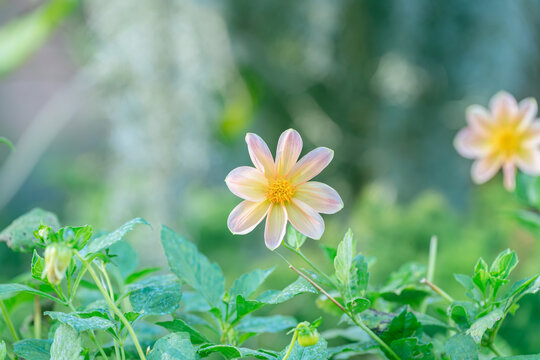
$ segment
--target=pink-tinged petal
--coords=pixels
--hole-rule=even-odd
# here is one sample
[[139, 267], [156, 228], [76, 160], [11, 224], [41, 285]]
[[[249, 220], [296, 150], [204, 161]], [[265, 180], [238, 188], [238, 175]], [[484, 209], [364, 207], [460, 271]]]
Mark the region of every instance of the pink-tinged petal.
[[517, 102], [513, 96], [508, 93], [504, 91], [500, 91], [500, 92], [493, 96], [490, 102], [490, 109], [494, 118], [498, 122], [510, 122], [514, 121], [517, 115], [519, 110]]
[[231, 192], [243, 199], [256, 202], [265, 200], [266, 198], [265, 192], [268, 185], [268, 181], [264, 174], [254, 168], [246, 166], [242, 166], [231, 171], [226, 178], [225, 181]]
[[489, 112], [483, 107], [479, 105], [470, 105], [466, 110], [466, 117], [468, 125], [472, 129], [476, 132], [483, 133], [489, 133], [492, 128], [494, 124], [493, 118]]
[[312, 208], [318, 213], [331, 214], [338, 212], [343, 208], [343, 201], [337, 192], [331, 187], [323, 183], [317, 182], [306, 182], [306, 183], [299, 185], [294, 196], [294, 198], [303, 202]]
[[296, 185], [301, 184], [310, 180], [321, 172], [331, 162], [334, 153], [331, 149], [324, 147], [320, 147], [313, 150], [300, 159], [300, 160], [290, 172], [289, 179]]
[[296, 163], [300, 155], [302, 148], [302, 141], [301, 137], [297, 131], [293, 129], [289, 129], [282, 133], [279, 139], [277, 148], [276, 157], [276, 173], [281, 176], [286, 176]]
[[281, 204], [272, 204], [269, 210], [267, 218], [264, 236], [266, 245], [270, 250], [274, 250], [279, 247], [285, 235], [286, 230], [287, 218], [287, 213], [284, 206]]
[[513, 191], [515, 189], [516, 181], [516, 167], [514, 163], [510, 161], [505, 163], [502, 168], [503, 172], [503, 180], [505, 188], [509, 191]]
[[535, 121], [530, 124], [530, 125], [525, 131], [523, 135], [523, 146], [527, 148], [532, 148], [536, 147], [540, 145], [540, 121]]
[[458, 132], [454, 140], [454, 146], [460, 155], [466, 158], [472, 159], [481, 157], [485, 156], [490, 152], [491, 148], [488, 141], [485, 137], [468, 127], [466, 127]]
[[527, 129], [529, 127], [536, 117], [538, 109], [537, 101], [533, 98], [526, 98], [519, 103], [519, 114], [520, 122], [518, 130], [522, 131]]
[[229, 216], [227, 224], [230, 231], [234, 234], [246, 234], [252, 231], [264, 218], [271, 204], [265, 201], [261, 202], [253, 202], [245, 200], [235, 207]]
[[270, 151], [267, 145], [262, 138], [257, 135], [252, 133], [247, 133], [245, 139], [247, 144], [250, 157], [255, 167], [268, 176], [273, 176], [275, 167], [274, 160]]
[[516, 158], [516, 163], [519, 169], [529, 175], [533, 175], [537, 176], [540, 175], [540, 149], [530, 149], [526, 151], [522, 151]]
[[308, 237], [316, 240], [320, 239], [325, 229], [324, 220], [315, 210], [305, 203], [298, 199], [294, 199], [286, 205], [287, 212], [289, 220], [294, 227], [300, 232]]
[[480, 159], [474, 162], [471, 169], [471, 173], [473, 181], [477, 184], [482, 184], [486, 182], [492, 178], [497, 172], [500, 168], [502, 164], [501, 157], [492, 155], [487, 157]]

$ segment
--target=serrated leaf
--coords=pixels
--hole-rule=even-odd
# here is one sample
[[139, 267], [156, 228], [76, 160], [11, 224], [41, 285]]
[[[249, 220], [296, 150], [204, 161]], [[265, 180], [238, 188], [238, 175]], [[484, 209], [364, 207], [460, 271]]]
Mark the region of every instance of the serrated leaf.
[[[328, 355], [327, 342], [321, 337], [315, 345], [307, 347], [303, 347], [298, 344], [298, 342], [295, 342], [294, 346], [287, 360], [328, 360]], [[279, 354], [278, 360], [282, 360], [287, 352], [288, 348], [286, 348]]]
[[295, 229], [293, 226], [289, 225], [287, 229], [286, 238], [286, 240], [289, 246], [295, 249], [300, 249], [303, 244], [304, 244], [307, 238], [307, 237]]
[[81, 341], [78, 334], [71, 326], [65, 324], [61, 324], [57, 329], [55, 333], [53, 342], [50, 350], [51, 358], [55, 360], [81, 360], [84, 358], [80, 355], [82, 350]]
[[246, 299], [249, 299], [262, 284], [269, 275], [273, 272], [274, 268], [266, 270], [262, 270], [258, 269], [249, 273], [244, 274], [239, 278], [235, 280], [229, 292], [231, 299], [235, 299], [239, 294]]
[[360, 354], [368, 352], [375, 349], [379, 348], [379, 345], [375, 341], [371, 340], [368, 340], [360, 342], [356, 342], [335, 347], [328, 348], [328, 355], [330, 359], [334, 359], [336, 355], [346, 353], [354, 353], [350, 356], [355, 356], [356, 354]]
[[52, 318], [50, 319], [56, 320], [64, 324], [71, 326], [75, 331], [80, 332], [91, 330], [105, 330], [114, 327], [115, 325], [113, 322], [100, 316], [93, 316], [85, 318], [81, 318], [78, 313], [70, 313], [70, 314], [59, 312], [46, 311], [44, 314]]
[[413, 338], [403, 338], [392, 342], [391, 345], [392, 350], [402, 359], [418, 359], [433, 360], [434, 356], [432, 348], [434, 346], [431, 344], [424, 344], [420, 342], [417, 338], [411, 337]]
[[104, 249], [109, 247], [119, 241], [123, 239], [126, 234], [134, 229], [135, 226], [139, 224], [150, 225], [147, 221], [141, 218], [136, 218], [129, 221], [121, 226], [117, 229], [112, 232], [98, 237], [90, 241], [87, 245], [81, 252], [84, 255], [96, 253]]
[[125, 282], [126, 284], [130, 284], [140, 280], [153, 273], [160, 271], [162, 269], [159, 267], [151, 267], [149, 268], [145, 268], [138, 271], [133, 272], [126, 277]]
[[494, 326], [496, 322], [504, 317], [504, 312], [498, 308], [478, 319], [474, 322], [470, 328], [466, 333], [472, 337], [476, 343], [480, 343], [483, 335], [486, 331]]
[[182, 297], [181, 290], [181, 285], [177, 278], [172, 275], [160, 275], [148, 278], [138, 283], [130, 285], [129, 291], [131, 291], [129, 298], [132, 306], [135, 311], [144, 315], [165, 315], [174, 312], [180, 305], [180, 301]]
[[262, 293], [257, 299], [257, 301], [267, 304], [278, 304], [287, 301], [297, 295], [308, 292], [312, 293], [317, 294], [317, 291], [308, 281], [301, 277], [298, 277], [294, 282], [287, 286], [284, 290], [280, 291], [274, 290], [269, 290]]
[[153, 348], [150, 352], [147, 357], [148, 360], [163, 360], [168, 359], [197, 360], [198, 358], [195, 348], [190, 342], [188, 334], [184, 333], [172, 333], [174, 334], [169, 334], [157, 340]]
[[195, 245], [184, 239], [170, 228], [163, 226], [161, 233], [161, 238], [171, 271], [177, 275], [182, 280], [200, 293], [211, 307], [216, 307], [220, 304], [224, 291], [224, 287], [225, 279], [221, 270], [217, 264], [211, 263], [204, 255], [200, 253]]
[[349, 229], [343, 239], [338, 246], [337, 250], [337, 254], [334, 260], [335, 274], [338, 280], [343, 292], [346, 297], [350, 298], [350, 286], [352, 282], [351, 279], [351, 271], [353, 259], [355, 248], [353, 238], [353, 234], [351, 229]]
[[24, 292], [33, 294], [41, 296], [57, 302], [61, 302], [60, 300], [51, 295], [22, 284], [0, 284], [0, 299], [4, 299], [12, 297], [19, 293]]
[[478, 347], [477, 345], [471, 336], [464, 334], [458, 334], [453, 336], [446, 342], [445, 346], [445, 350], [446, 354], [450, 357], [450, 360], [479, 360], [478, 351]]
[[455, 279], [467, 290], [466, 295], [473, 300], [477, 302], [483, 301], [482, 300], [482, 295], [478, 289], [476, 287], [471, 277], [463, 274], [454, 274]]
[[13, 346], [14, 348], [14, 352], [17, 356], [25, 359], [40, 360], [50, 360], [50, 351], [52, 342], [51, 340], [31, 339], [27, 339], [15, 343]]
[[275, 315], [276, 316], [258, 317], [254, 317], [252, 316], [242, 319], [236, 327], [239, 332], [249, 333], [247, 332], [260, 333], [272, 333], [279, 332], [290, 329], [296, 326], [298, 322], [294, 318], [289, 316]]
[[116, 266], [119, 271], [120, 275], [125, 279], [129, 274], [133, 273], [137, 267], [139, 262], [139, 257], [136, 251], [130, 244], [125, 241], [119, 241], [109, 247], [107, 253], [111, 259], [111, 263]]
[[465, 330], [471, 327], [471, 323], [469, 319], [468, 313], [464, 306], [463, 306], [459, 304], [452, 304], [450, 311], [450, 316], [451, 318], [454, 322], [461, 330]]
[[161, 326], [168, 330], [172, 332], [180, 332], [189, 334], [191, 342], [194, 344], [206, 343], [211, 342], [203, 334], [189, 325], [181, 319], [175, 319], [172, 321], [158, 322], [157, 325]]
[[209, 346], [201, 347], [198, 352], [199, 356], [206, 357], [213, 353], [218, 353], [222, 355], [225, 359], [230, 360], [240, 358], [250, 358], [274, 360], [275, 358], [274, 356], [258, 351], [245, 348], [241, 348], [230, 345], [211, 345]]
[[33, 250], [37, 244], [37, 240], [34, 236], [34, 231], [38, 229], [41, 224], [48, 226], [56, 230], [60, 227], [57, 217], [52, 213], [38, 208], [36, 208], [16, 219], [6, 228], [0, 233], [0, 241], [6, 241], [8, 246], [15, 251], [27, 252]]
[[39, 255], [36, 250], [34, 250], [32, 259], [31, 270], [31, 276], [35, 279], [42, 281], [46, 279], [46, 278], [42, 280], [42, 276], [44, 268], [44, 259], [40, 256]]
[[508, 249], [504, 250], [506, 251], [501, 252], [493, 262], [489, 270], [491, 276], [496, 277], [503, 279], [506, 279], [515, 268], [518, 263], [518, 258], [515, 252]]
[[405, 310], [397, 316], [393, 318], [388, 327], [386, 331], [380, 336], [385, 342], [390, 343], [395, 340], [412, 337], [420, 332], [422, 328], [421, 324], [413, 313]]
[[347, 308], [355, 314], [359, 314], [368, 309], [371, 303], [368, 299], [360, 297], [351, 300], [346, 303]]

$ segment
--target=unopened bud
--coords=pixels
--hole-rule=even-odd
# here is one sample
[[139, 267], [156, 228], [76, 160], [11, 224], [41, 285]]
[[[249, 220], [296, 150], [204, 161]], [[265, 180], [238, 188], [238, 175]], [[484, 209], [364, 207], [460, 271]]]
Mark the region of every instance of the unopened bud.
[[54, 243], [47, 246], [45, 251], [44, 258], [45, 264], [42, 276], [42, 278], [47, 277], [47, 279], [51, 284], [58, 285], [64, 277], [66, 270], [70, 263], [72, 256], [72, 250], [68, 247], [64, 245], [56, 243]]

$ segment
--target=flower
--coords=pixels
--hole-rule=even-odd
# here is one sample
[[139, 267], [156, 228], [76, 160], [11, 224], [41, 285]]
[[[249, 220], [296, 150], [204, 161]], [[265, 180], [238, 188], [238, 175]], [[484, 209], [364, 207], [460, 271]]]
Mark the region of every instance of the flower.
[[525, 173], [531, 175], [540, 175], [540, 121], [535, 121], [537, 113], [537, 101], [532, 98], [526, 98], [518, 104], [513, 96], [505, 92], [499, 92], [490, 100], [489, 111], [480, 105], [472, 105], [466, 111], [468, 126], [458, 132], [454, 141], [454, 145], [458, 152], [465, 158], [476, 159], [472, 166], [471, 172], [473, 181], [478, 184], [484, 183], [491, 179], [502, 167], [505, 189], [512, 191], [515, 187], [516, 167]]
[[309, 180], [316, 176], [329, 164], [333, 157], [333, 151], [325, 147], [320, 147], [310, 152], [298, 161], [302, 148], [302, 139], [297, 131], [290, 129], [281, 134], [278, 143], [275, 162], [266, 143], [257, 134], [247, 133], [246, 140], [250, 157], [255, 167], [244, 166], [236, 168], [229, 173], [225, 180], [230, 191], [244, 200], [234, 208], [228, 219], [228, 227], [233, 234], [248, 234], [266, 217], [266, 223], [264, 236], [266, 245], [269, 249], [273, 250], [280, 246], [285, 233], [288, 220], [301, 233], [313, 239], [320, 239], [324, 231], [325, 225], [319, 213], [332, 214], [342, 209], [343, 203], [337, 192], [326, 184]]
[[42, 275], [42, 279], [46, 277], [51, 284], [58, 285], [64, 277], [65, 272], [71, 261], [72, 255], [72, 249], [62, 244], [56, 243], [52, 243], [46, 247], [44, 257], [44, 261], [45, 263]]

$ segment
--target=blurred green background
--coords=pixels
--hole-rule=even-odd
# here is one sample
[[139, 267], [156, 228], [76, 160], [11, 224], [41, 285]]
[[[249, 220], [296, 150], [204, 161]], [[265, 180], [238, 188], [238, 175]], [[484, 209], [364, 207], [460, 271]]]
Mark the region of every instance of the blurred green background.
[[[438, 235], [441, 246], [435, 281], [457, 297], [460, 290], [452, 273], [470, 273], [479, 255], [489, 261], [507, 246], [516, 250], [521, 261], [516, 277], [538, 272], [539, 238], [519, 228], [507, 213], [518, 206], [513, 195], [503, 191], [500, 177], [481, 187], [472, 185], [469, 174], [471, 162], [459, 157], [451, 144], [456, 131], [465, 124], [464, 110], [471, 103], [484, 104], [501, 88], [521, 98], [540, 94], [540, 2], [523, 1], [380, 1], [310, 0], [292, 1], [136, 0], [0, 0], [0, 134], [14, 141], [16, 152], [0, 145], [0, 229], [34, 206], [56, 212], [65, 225], [91, 224], [98, 229], [111, 229], [138, 215], [153, 223], [153, 230], [140, 229], [128, 239], [138, 251], [141, 263], [166, 267], [158, 237], [159, 225], [167, 224], [197, 243], [203, 252], [221, 265], [231, 282], [237, 275], [258, 267], [279, 266], [267, 286], [280, 287], [295, 278], [278, 257], [264, 247], [261, 228], [245, 236], [232, 236], [225, 225], [228, 214], [239, 200], [227, 190], [223, 179], [232, 168], [250, 163], [243, 135], [249, 131], [261, 135], [274, 150], [280, 133], [291, 126], [303, 135], [305, 152], [322, 145], [335, 149], [335, 159], [319, 179], [339, 190], [346, 207], [336, 215], [326, 216], [327, 230], [321, 242], [335, 246], [350, 226], [357, 236], [361, 252], [378, 259], [372, 270], [373, 282], [381, 282], [405, 261], [426, 262], [429, 237]], [[526, 298], [519, 313], [504, 326], [501, 333], [518, 352], [540, 352], [540, 299]], [[0, 242], [0, 281], [6, 281], [29, 268], [29, 257], [12, 253]], [[278, 310], [310, 321], [317, 317], [319, 311], [299, 298]], [[317, 243], [309, 241], [305, 251], [325, 265]]]

